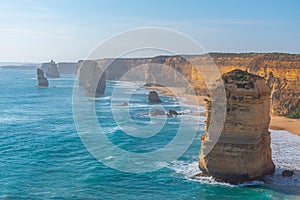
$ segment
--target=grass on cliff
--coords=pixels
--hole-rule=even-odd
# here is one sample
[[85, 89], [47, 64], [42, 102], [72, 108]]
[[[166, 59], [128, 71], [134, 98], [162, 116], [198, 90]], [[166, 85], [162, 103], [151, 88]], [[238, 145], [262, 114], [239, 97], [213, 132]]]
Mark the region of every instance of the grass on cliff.
[[299, 119], [300, 117], [300, 107], [298, 107], [298, 108], [293, 111], [293, 112], [286, 116], [286, 117], [290, 118], [294, 118], [295, 120], [295, 118]]

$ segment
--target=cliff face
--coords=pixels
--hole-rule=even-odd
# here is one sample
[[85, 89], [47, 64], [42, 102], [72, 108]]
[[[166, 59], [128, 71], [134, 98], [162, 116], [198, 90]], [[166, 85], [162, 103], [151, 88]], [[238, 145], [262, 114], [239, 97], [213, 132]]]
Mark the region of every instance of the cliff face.
[[[287, 115], [300, 105], [300, 55], [272, 53], [243, 53], [239, 54], [229, 53], [212, 53], [208, 55], [182, 56], [159, 56], [152, 58], [136, 58], [106, 59], [97, 60], [98, 65], [103, 66], [110, 63], [106, 71], [108, 75], [108, 80], [118, 80], [127, 72], [141, 65], [154, 63], [172, 67], [174, 69], [182, 74], [191, 83], [190, 87], [186, 89], [186, 93], [192, 90], [198, 95], [205, 95], [209, 92], [201, 74], [192, 66], [196, 63], [205, 64], [209, 68], [210, 60], [216, 64], [221, 74], [231, 71], [235, 69], [240, 69], [264, 77], [268, 85], [271, 89], [272, 98], [271, 105], [271, 113], [274, 115]], [[156, 79], [163, 80], [176, 83], [176, 74], [166, 68], [153, 76], [151, 69], [143, 74], [137, 74], [137, 76], [145, 76], [146, 82], [156, 83]]]
[[227, 100], [227, 110], [224, 127], [216, 144], [212, 148], [209, 148], [213, 143], [211, 134], [215, 134], [212, 132], [208, 133], [210, 124], [211, 106], [212, 101], [217, 101], [217, 99], [207, 99], [207, 111], [206, 131], [209, 135], [202, 137], [202, 148], [200, 157], [199, 166], [203, 173], [214, 177], [220, 180], [233, 183], [249, 181], [262, 178], [263, 176], [274, 172], [274, 165], [271, 158], [270, 137], [268, 130], [270, 119], [270, 91], [265, 83], [263, 78], [240, 70], [235, 70], [225, 74], [221, 77], [224, 80]]
[[64, 62], [56, 64], [58, 65], [59, 72], [62, 74], [76, 74], [77, 70], [77, 65], [78, 63], [67, 62]]
[[101, 67], [94, 61], [84, 61], [79, 64], [78, 74], [79, 80], [79, 85], [85, 88], [88, 95], [95, 96], [103, 95], [105, 91], [106, 85], [106, 81], [107, 77], [106, 73], [103, 73], [103, 71]]
[[[212, 53], [210, 55], [219, 69], [222, 74], [230, 71], [236, 69], [240, 69], [261, 76], [266, 80], [267, 84], [271, 89], [271, 115], [287, 115], [300, 106], [300, 55], [285, 54], [273, 53], [265, 53], [257, 54], [259, 53], [239, 54], [226, 54]], [[193, 80], [199, 79], [200, 78], [194, 75]], [[197, 85], [196, 88], [197, 91]]]

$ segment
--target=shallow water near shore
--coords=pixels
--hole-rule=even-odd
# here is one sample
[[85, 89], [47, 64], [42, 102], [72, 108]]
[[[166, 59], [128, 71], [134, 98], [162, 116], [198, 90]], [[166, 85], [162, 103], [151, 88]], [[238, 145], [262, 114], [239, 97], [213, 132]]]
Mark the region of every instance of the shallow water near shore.
[[[233, 185], [217, 182], [212, 178], [192, 178], [195, 174], [199, 173], [198, 164], [198, 157], [200, 149], [200, 137], [204, 132], [204, 117], [200, 119], [201, 123], [193, 142], [187, 151], [179, 158], [160, 170], [148, 173], [137, 174], [121, 172], [108, 167], [94, 158], [86, 149], [82, 143], [76, 131], [72, 113], [72, 94], [75, 75], [64, 75], [59, 79], [49, 79], [50, 88], [37, 88], [36, 71], [8, 70], [0, 69], [0, 84], [1, 88], [0, 99], [0, 198], [5, 199], [133, 199], [272, 199], [299, 199], [300, 183], [299, 173], [289, 178], [284, 178], [280, 176], [281, 169], [289, 169], [300, 170], [300, 137], [284, 131], [271, 131], [273, 155], [273, 159], [277, 167], [275, 175], [267, 176], [264, 181], [258, 181], [247, 184]], [[103, 97], [89, 100], [94, 101], [99, 122], [103, 125], [103, 130], [110, 140], [124, 150], [141, 153], [155, 150], [164, 146], [172, 139], [180, 121], [180, 117], [166, 119], [166, 125], [159, 137], [146, 140], [128, 138], [114, 122], [110, 110], [111, 98], [110, 98], [113, 87], [123, 87], [125, 92], [130, 92], [134, 83], [122, 82], [108, 82], [106, 93]], [[142, 88], [133, 95], [129, 104], [129, 108], [131, 115], [137, 124], [144, 126], [152, 122], [147, 115], [139, 115], [150, 109], [146, 99], [148, 90]], [[162, 97], [165, 107], [171, 109], [180, 109], [179, 104], [170, 97]], [[196, 121], [196, 116], [188, 116], [191, 124]], [[192, 110], [193, 106], [186, 105], [181, 110]], [[109, 155], [106, 160], [113, 162], [115, 158]], [[119, 103], [124, 103], [122, 98]]]

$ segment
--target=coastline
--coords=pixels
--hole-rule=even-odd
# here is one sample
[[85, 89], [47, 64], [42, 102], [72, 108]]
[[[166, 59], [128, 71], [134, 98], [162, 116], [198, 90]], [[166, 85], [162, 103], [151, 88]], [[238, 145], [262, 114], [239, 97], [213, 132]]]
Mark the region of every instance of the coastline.
[[[270, 124], [269, 128], [273, 130], [285, 130], [295, 135], [300, 136], [300, 119], [291, 119], [286, 117], [280, 116], [271, 116]], [[161, 95], [168, 96], [176, 96], [175, 93], [181, 97], [184, 97], [187, 101], [187, 103], [191, 104], [195, 103], [193, 95], [187, 95], [184, 88], [169, 87], [155, 86], [148, 86], [144, 88], [146, 88], [151, 90], [155, 90], [159, 91]], [[203, 106], [205, 106], [205, 100], [206, 96], [197, 96], [198, 105]], [[203, 115], [203, 114], [204, 113], [200, 114]]]

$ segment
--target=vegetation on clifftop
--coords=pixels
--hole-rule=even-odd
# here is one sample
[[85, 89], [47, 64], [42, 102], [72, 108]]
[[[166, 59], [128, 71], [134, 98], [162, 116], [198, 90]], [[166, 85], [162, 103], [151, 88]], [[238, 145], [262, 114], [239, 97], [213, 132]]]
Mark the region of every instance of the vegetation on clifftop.
[[286, 117], [291, 118], [295, 118], [300, 119], [300, 107], [298, 107], [298, 108], [293, 111], [293, 112], [286, 116]]

